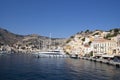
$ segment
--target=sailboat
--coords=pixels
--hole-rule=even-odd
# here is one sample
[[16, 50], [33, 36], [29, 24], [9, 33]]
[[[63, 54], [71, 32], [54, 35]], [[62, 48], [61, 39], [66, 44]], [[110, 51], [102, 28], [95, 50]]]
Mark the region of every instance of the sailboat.
[[40, 55], [45, 55], [46, 56], [51, 54], [52, 55], [59, 55], [64, 52], [60, 52], [63, 50], [57, 49], [53, 50], [52, 48], [51, 50], [51, 34], [50, 32], [50, 37], [49, 44], [48, 49], [49, 47], [48, 51], [41, 51], [37, 53]]

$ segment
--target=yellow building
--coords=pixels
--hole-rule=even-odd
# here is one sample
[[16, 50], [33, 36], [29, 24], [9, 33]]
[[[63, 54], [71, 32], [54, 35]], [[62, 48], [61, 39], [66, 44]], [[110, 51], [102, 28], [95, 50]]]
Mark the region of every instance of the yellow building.
[[98, 38], [96, 39], [92, 42], [91, 47], [93, 51], [93, 55], [95, 55], [93, 56], [106, 54], [109, 55], [114, 55], [116, 53], [117, 43], [115, 41], [103, 39], [104, 38]]

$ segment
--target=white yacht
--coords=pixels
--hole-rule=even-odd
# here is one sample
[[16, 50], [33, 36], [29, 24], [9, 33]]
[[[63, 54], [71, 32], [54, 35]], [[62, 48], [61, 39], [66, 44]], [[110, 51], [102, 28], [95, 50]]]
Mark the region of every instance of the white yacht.
[[64, 51], [59, 47], [56, 49], [51, 49], [51, 34], [50, 34], [49, 47], [48, 51], [45, 50], [38, 52], [38, 56], [44, 56], [57, 55], [63, 55], [64, 53]]
[[61, 51], [63, 50], [54, 50], [50, 51], [44, 52], [39, 52], [37, 56], [38, 58], [47, 57], [68, 57], [68, 55], [67, 55], [63, 52]]
[[45, 54], [43, 53], [50, 54], [48, 53], [53, 54], [65, 54], [63, 50], [61, 49], [53, 49], [55, 50], [43, 51], [38, 53], [41, 54]]

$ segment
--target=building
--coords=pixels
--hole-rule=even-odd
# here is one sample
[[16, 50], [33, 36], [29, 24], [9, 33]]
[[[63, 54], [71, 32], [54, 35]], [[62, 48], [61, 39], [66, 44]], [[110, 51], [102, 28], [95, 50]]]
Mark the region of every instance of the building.
[[98, 38], [96, 39], [92, 42], [91, 47], [93, 51], [93, 56], [97, 56], [106, 55], [104, 54], [108, 55], [112, 55], [116, 54], [117, 43], [115, 41], [103, 39], [104, 38]]
[[117, 54], [120, 55], [120, 34], [118, 35], [117, 36]]
[[118, 35], [117, 36], [117, 46], [120, 47], [120, 34]]

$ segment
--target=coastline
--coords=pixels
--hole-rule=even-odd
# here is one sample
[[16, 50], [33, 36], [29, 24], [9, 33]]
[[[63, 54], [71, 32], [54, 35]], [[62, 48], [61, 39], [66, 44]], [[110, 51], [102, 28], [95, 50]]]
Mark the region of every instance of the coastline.
[[88, 60], [89, 61], [102, 63], [104, 64], [116, 66], [118, 68], [120, 68], [120, 62], [117, 62], [113, 60], [100, 59], [90, 58], [86, 57], [82, 57], [79, 59]]

